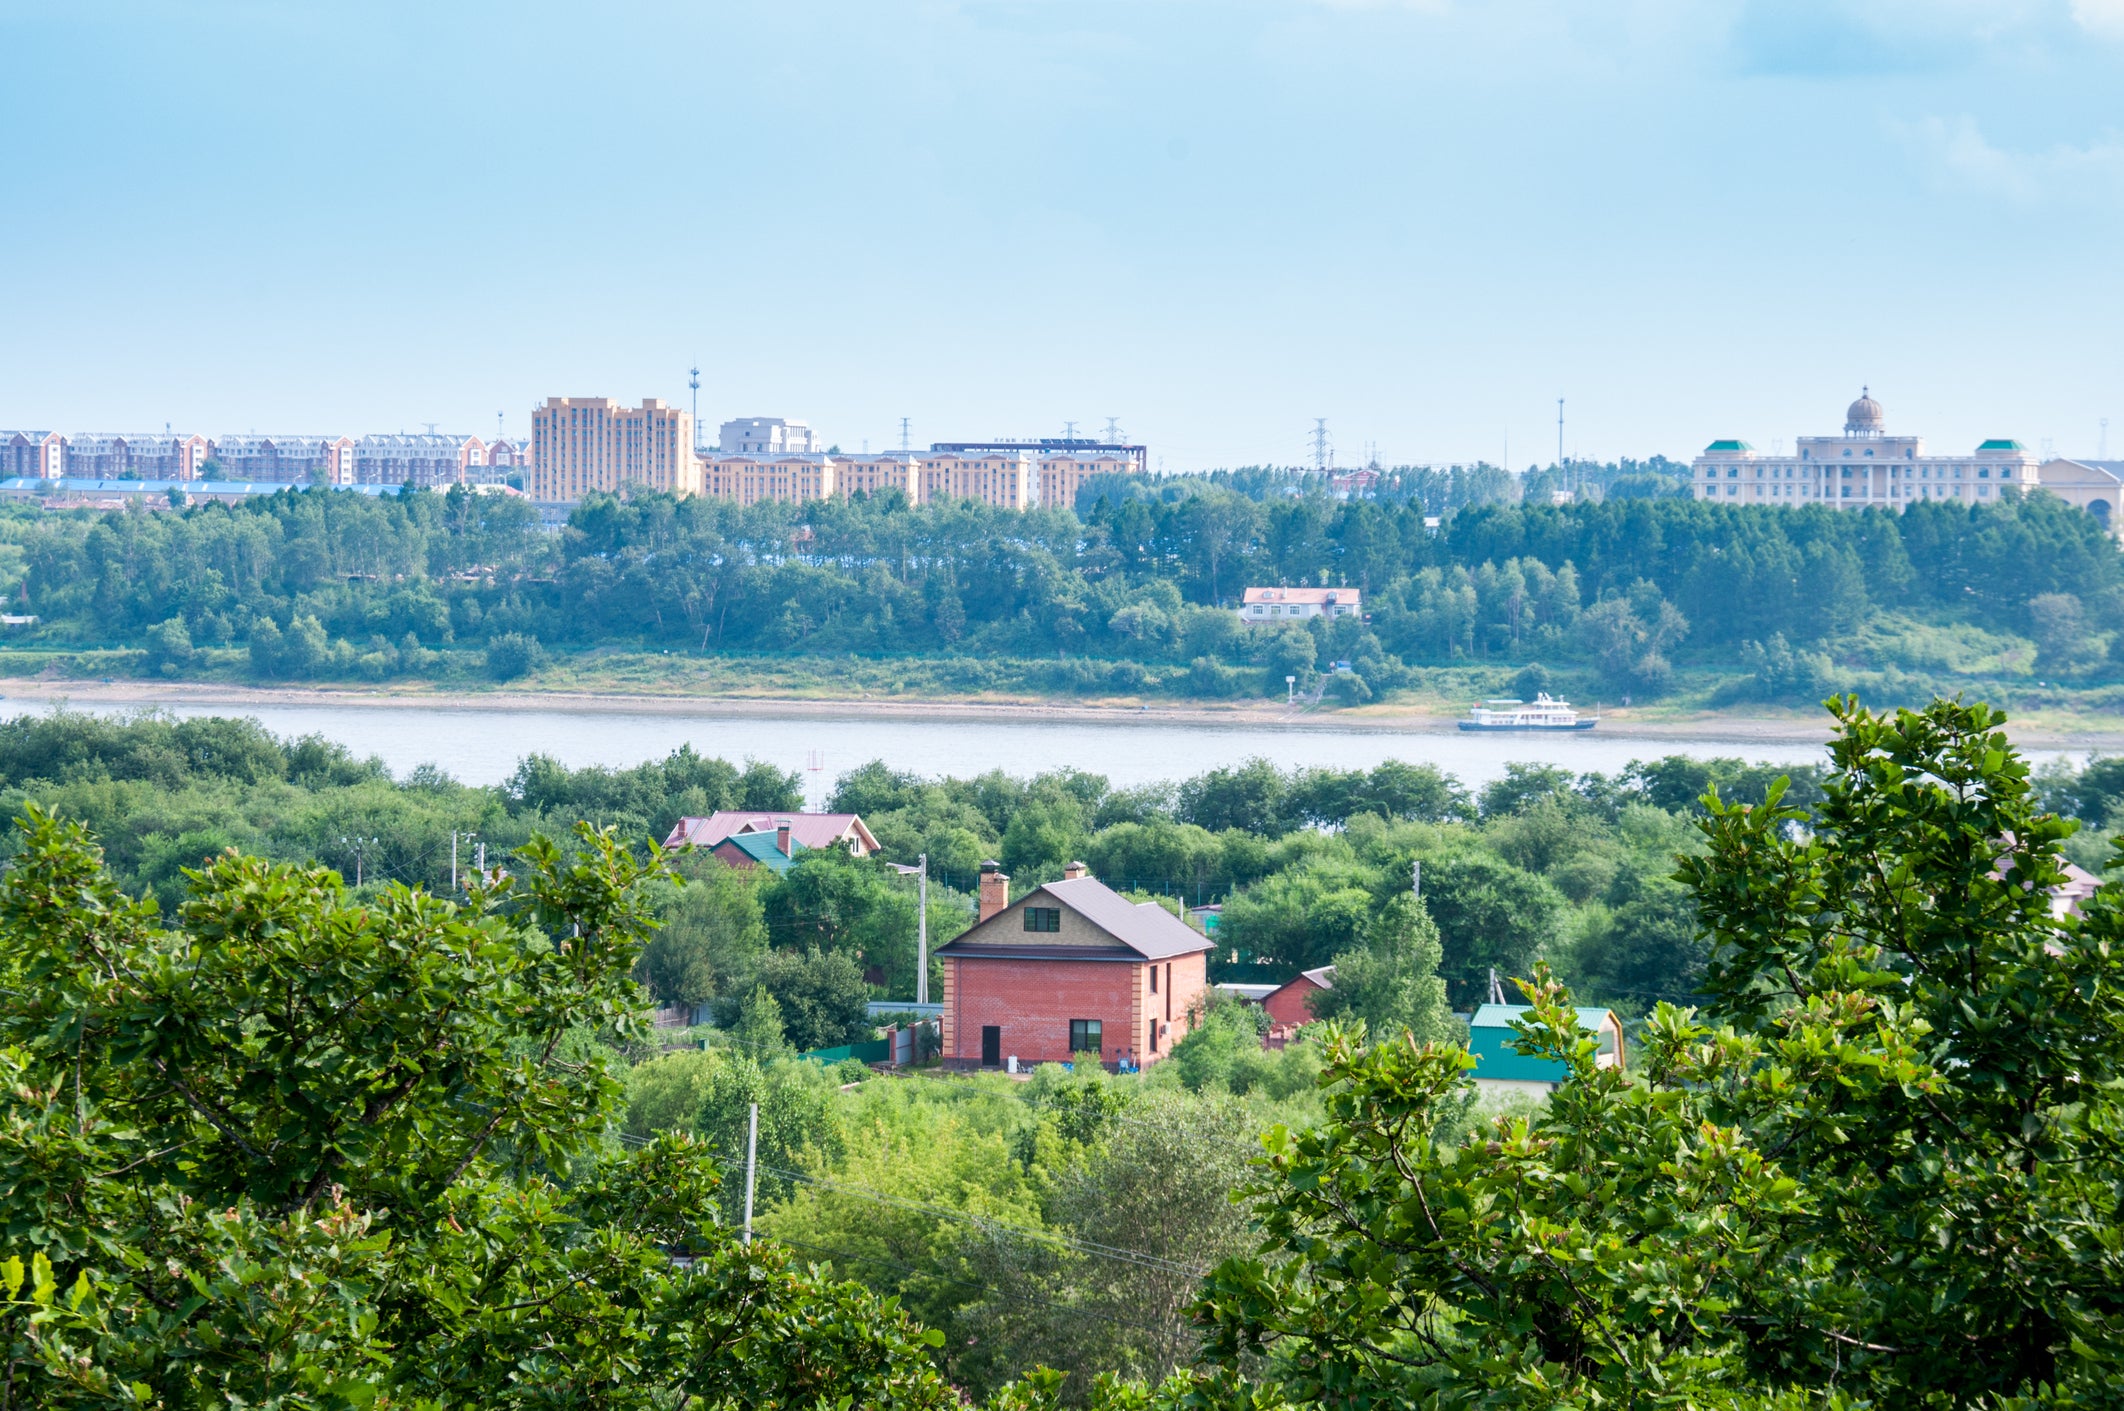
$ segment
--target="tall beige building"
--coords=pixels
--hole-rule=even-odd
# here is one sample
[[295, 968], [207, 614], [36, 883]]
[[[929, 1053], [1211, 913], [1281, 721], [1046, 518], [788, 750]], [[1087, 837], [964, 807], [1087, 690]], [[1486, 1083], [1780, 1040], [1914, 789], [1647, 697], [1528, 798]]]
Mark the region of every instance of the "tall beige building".
[[1987, 439], [1968, 455], [1927, 456], [1921, 437], [1886, 435], [1882, 406], [1862, 388], [1862, 396], [1848, 407], [1843, 436], [1797, 438], [1794, 456], [1764, 455], [1744, 440], [1715, 440], [1692, 464], [1695, 497], [1732, 504], [1824, 504], [1837, 509], [1903, 508], [1918, 500], [1992, 501], [2010, 487], [2024, 493], [2039, 488], [2038, 457], [2012, 439]]
[[692, 415], [655, 399], [644, 400], [638, 408], [627, 408], [607, 398], [553, 398], [533, 412], [530, 496], [537, 501], [573, 502], [594, 491], [615, 491], [626, 485], [640, 485], [683, 496], [702, 492], [701, 466], [694, 449]]

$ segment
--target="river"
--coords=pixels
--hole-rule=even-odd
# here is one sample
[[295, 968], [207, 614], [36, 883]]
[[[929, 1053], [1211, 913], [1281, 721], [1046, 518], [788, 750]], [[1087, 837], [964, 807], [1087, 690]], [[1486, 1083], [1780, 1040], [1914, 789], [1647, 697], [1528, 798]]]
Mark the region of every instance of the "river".
[[[1276, 723], [1219, 724], [1120, 716], [1110, 721], [897, 716], [817, 710], [736, 714], [409, 704], [234, 704], [160, 702], [157, 707], [179, 716], [248, 714], [282, 737], [321, 733], [363, 756], [378, 755], [396, 775], [432, 763], [464, 783], [487, 785], [504, 781], [524, 756], [542, 752], [568, 765], [629, 767], [689, 744], [698, 752], [737, 761], [750, 757], [806, 774], [807, 794], [816, 799], [839, 773], [873, 759], [926, 776], [971, 776], [994, 768], [1019, 776], [1070, 766], [1105, 776], [1115, 788], [1182, 778], [1260, 755], [1282, 766], [1369, 768], [1390, 759], [1433, 764], [1475, 789], [1502, 775], [1507, 762], [1543, 762], [1584, 771], [1615, 772], [1633, 760], [1680, 754], [1798, 764], [1822, 759], [1820, 746], [1801, 741], [1688, 734], [1465, 734], [1452, 730]], [[145, 702], [75, 701], [75, 708], [106, 714], [140, 709]], [[49, 709], [45, 701], [0, 699], [0, 714], [13, 715]]]

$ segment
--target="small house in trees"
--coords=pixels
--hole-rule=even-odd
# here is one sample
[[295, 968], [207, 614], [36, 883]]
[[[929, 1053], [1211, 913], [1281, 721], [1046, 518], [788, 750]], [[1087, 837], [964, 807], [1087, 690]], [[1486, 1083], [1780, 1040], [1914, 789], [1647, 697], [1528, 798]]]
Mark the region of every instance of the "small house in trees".
[[744, 832], [731, 834], [707, 850], [726, 864], [742, 871], [764, 866], [777, 875], [787, 872], [799, 853], [807, 850], [804, 844], [796, 840], [786, 824], [773, 832]]
[[1161, 1060], [1188, 1030], [1204, 997], [1209, 940], [1156, 902], [1131, 902], [1090, 875], [1082, 863], [1070, 863], [1062, 879], [1037, 887], [1015, 902], [1009, 901], [1009, 878], [991, 861], [981, 868], [979, 921], [936, 952], [943, 971], [941, 1038], [943, 1062], [957, 1069], [1075, 1061], [1144, 1067]]
[[746, 834], [773, 834], [786, 827], [795, 843], [810, 849], [841, 847], [855, 857], [871, 856], [880, 846], [858, 814], [848, 813], [760, 812], [720, 810], [709, 816], [681, 818], [663, 843], [668, 850], [689, 843], [702, 850], [715, 850], [726, 838]]
[[1261, 1002], [1273, 1025], [1292, 1030], [1316, 1019], [1311, 1007], [1312, 996], [1333, 988], [1334, 965], [1329, 965], [1302, 972], [1264, 997]]
[[[1473, 1076], [1478, 1090], [1485, 1095], [1523, 1094], [1544, 1097], [1563, 1081], [1566, 1065], [1550, 1058], [1520, 1054], [1514, 1047], [1517, 1037], [1512, 1025], [1530, 1013], [1531, 1006], [1489, 1003], [1476, 1008], [1469, 1021], [1469, 1053], [1477, 1061]], [[1578, 1026], [1598, 1038], [1597, 1067], [1621, 1066], [1625, 1058], [1625, 1043], [1621, 1020], [1606, 1008], [1581, 1007], [1575, 1010]]]

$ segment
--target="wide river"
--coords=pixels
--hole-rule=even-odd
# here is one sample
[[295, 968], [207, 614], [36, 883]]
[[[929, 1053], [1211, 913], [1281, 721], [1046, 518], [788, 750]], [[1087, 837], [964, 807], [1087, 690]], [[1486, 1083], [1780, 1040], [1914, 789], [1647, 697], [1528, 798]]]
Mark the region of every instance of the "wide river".
[[[1820, 760], [1820, 746], [1799, 741], [1692, 734], [1469, 734], [1448, 730], [1257, 722], [1228, 724], [1118, 716], [1110, 721], [894, 716], [810, 709], [780, 714], [768, 705], [744, 714], [383, 704], [379, 705], [159, 703], [173, 715], [248, 715], [283, 737], [319, 733], [363, 756], [378, 755], [396, 775], [428, 762], [469, 784], [494, 784], [506, 779], [525, 755], [542, 752], [572, 766], [632, 766], [690, 744], [697, 752], [736, 761], [754, 757], [788, 770], [806, 771], [813, 795], [840, 773], [873, 759], [927, 776], [969, 776], [996, 768], [1020, 776], [1070, 766], [1103, 775], [1116, 787], [1183, 778], [1260, 755], [1282, 766], [1368, 768], [1388, 759], [1434, 764], [1474, 788], [1502, 775], [1507, 761], [1545, 762], [1583, 771], [1615, 772], [1631, 761], [1675, 754], [1792, 763]], [[76, 702], [75, 708], [106, 714], [140, 709], [142, 703]], [[43, 701], [0, 699], [0, 715], [48, 710]]]

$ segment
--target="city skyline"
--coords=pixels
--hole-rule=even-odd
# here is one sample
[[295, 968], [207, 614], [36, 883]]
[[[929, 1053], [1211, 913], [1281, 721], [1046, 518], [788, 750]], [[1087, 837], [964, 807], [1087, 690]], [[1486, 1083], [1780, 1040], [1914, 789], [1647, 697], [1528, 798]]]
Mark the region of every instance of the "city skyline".
[[1436, 463], [1553, 461], [1558, 395], [1570, 457], [1695, 456], [1710, 440], [1831, 433], [1822, 416], [1870, 384], [1901, 430], [1953, 445], [2001, 435], [2089, 456], [2122, 408], [2112, 340], [2124, 294], [2109, 232], [2124, 209], [2124, 143], [2104, 97], [2124, 74], [2124, 3], [2114, 0], [1592, 6], [1543, 0], [1502, 13], [1453, 2], [964, 4], [618, 6], [574, 44], [575, 12], [544, 4], [322, 13], [295, 5], [0, 7], [0, 36], [19, 78], [0, 97], [17, 218], [0, 229], [9, 333], [0, 343], [0, 424], [68, 430], [451, 430], [522, 437], [545, 396], [655, 397], [690, 408], [687, 368], [702, 367], [701, 418], [800, 417], [847, 451], [956, 437], [1050, 435], [1114, 418], [1167, 469], [1309, 461], [1313, 417], [1327, 417], [1339, 462]]

